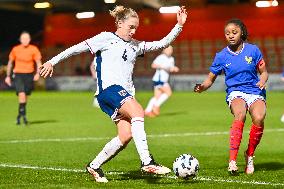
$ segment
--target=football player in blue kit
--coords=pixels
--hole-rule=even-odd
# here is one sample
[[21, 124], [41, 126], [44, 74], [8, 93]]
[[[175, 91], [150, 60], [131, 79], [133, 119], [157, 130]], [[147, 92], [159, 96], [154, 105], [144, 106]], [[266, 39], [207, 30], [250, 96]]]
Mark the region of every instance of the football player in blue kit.
[[62, 52], [45, 63], [41, 68], [40, 75], [44, 77], [52, 76], [53, 70], [53, 66], [64, 59], [76, 54], [83, 52], [88, 51], [96, 55], [97, 88], [98, 92], [97, 98], [100, 108], [111, 117], [117, 127], [117, 136], [112, 139], [107, 143], [99, 154], [86, 167], [87, 171], [94, 177], [97, 182], [109, 182], [100, 167], [121, 151], [129, 142], [133, 138], [137, 150], [141, 161], [141, 170], [148, 173], [161, 174], [166, 174], [170, 172], [170, 169], [155, 162], [149, 151], [146, 134], [144, 127], [144, 111], [142, 107], [133, 96], [134, 90], [132, 76], [134, 65], [137, 57], [144, 54], [144, 53], [165, 48], [177, 37], [182, 30], [183, 25], [187, 18], [187, 13], [185, 8], [181, 7], [177, 14], [177, 23], [168, 35], [158, 41], [148, 42], [135, 40], [132, 37], [135, 33], [139, 25], [139, 19], [138, 14], [132, 9], [121, 6], [117, 6], [110, 13], [115, 19], [117, 30], [114, 32], [103, 32], [95, 36], [69, 48]]
[[224, 31], [228, 46], [216, 54], [208, 75], [202, 84], [196, 84], [194, 91], [200, 93], [208, 89], [214, 82], [218, 75], [219, 75], [223, 72], [225, 75], [225, 83], [227, 87], [226, 91], [227, 93], [226, 100], [234, 117], [234, 118], [230, 131], [230, 156], [228, 170], [232, 175], [238, 172], [237, 162], [237, 156], [242, 137], [243, 129], [246, 117], [248, 111], [252, 119], [252, 124], [250, 134], [248, 147], [244, 154], [245, 155], [246, 163], [245, 174], [253, 174], [254, 170], [253, 157], [254, 159], [254, 152], [262, 137], [264, 126], [264, 121], [266, 113], [266, 91], [265, 89], [268, 78], [268, 74], [264, 60], [261, 52], [257, 46], [247, 42], [248, 33], [246, 27], [242, 21], [238, 19], [232, 19], [227, 22]]

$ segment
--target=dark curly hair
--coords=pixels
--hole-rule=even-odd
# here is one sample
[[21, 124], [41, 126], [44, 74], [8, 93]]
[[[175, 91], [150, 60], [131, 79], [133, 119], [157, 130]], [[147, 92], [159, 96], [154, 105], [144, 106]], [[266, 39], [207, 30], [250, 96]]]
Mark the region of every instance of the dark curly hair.
[[235, 18], [232, 19], [228, 21], [227, 22], [225, 26], [225, 27], [229, 24], [234, 24], [240, 27], [242, 34], [241, 33], [241, 38], [244, 42], [245, 41], [248, 39], [248, 33], [246, 25], [244, 24], [242, 20]]

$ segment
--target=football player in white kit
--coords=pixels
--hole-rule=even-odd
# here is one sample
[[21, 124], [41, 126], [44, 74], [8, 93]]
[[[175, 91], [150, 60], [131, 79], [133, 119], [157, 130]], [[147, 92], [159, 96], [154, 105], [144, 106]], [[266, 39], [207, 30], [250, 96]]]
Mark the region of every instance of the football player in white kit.
[[181, 7], [177, 14], [177, 23], [168, 35], [161, 40], [152, 42], [138, 41], [132, 38], [138, 28], [139, 22], [138, 14], [132, 9], [121, 6], [117, 6], [110, 13], [115, 19], [117, 28], [116, 32], [103, 32], [95, 36], [67, 49], [43, 64], [40, 70], [40, 75], [45, 78], [53, 75], [53, 66], [63, 60], [73, 55], [88, 51], [96, 55], [96, 65], [98, 94], [97, 98], [101, 109], [112, 118], [117, 127], [117, 136], [112, 139], [107, 143], [99, 154], [86, 167], [87, 171], [94, 177], [97, 182], [109, 182], [100, 167], [121, 151], [129, 142], [133, 138], [137, 150], [141, 161], [141, 171], [156, 174], [166, 174], [170, 172], [170, 169], [155, 162], [148, 149], [146, 134], [144, 128], [144, 111], [142, 107], [133, 96], [133, 84], [132, 77], [133, 69], [137, 56], [142, 55], [147, 52], [165, 48], [175, 39], [182, 30], [183, 25], [187, 18], [187, 13], [185, 8]]
[[[97, 64], [96, 63], [96, 59], [94, 59], [94, 60], [90, 65], [90, 69], [91, 75], [95, 82], [97, 82], [97, 77], [96, 68]], [[97, 99], [97, 95], [99, 94], [99, 91], [97, 87], [96, 93], [95, 91], [93, 102], [93, 106], [97, 108], [101, 108], [100, 107], [99, 103]], [[134, 98], [135, 94], [135, 89], [134, 84], [131, 90], [131, 94]]]
[[152, 68], [157, 70], [156, 71], [152, 79], [154, 88], [154, 97], [151, 98], [145, 110], [145, 115], [149, 117], [154, 117], [160, 114], [160, 107], [172, 94], [172, 90], [168, 82], [170, 74], [171, 73], [178, 72], [179, 68], [175, 66], [175, 61], [173, 55], [172, 57], [173, 52], [173, 48], [174, 47], [170, 46], [163, 50], [162, 54], [156, 57], [152, 64]]

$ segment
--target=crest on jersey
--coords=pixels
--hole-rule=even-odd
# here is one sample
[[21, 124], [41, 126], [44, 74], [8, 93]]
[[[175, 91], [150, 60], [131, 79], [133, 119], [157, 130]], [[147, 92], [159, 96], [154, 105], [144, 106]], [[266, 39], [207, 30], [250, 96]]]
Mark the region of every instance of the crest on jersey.
[[245, 56], [245, 61], [246, 59], [247, 64], [251, 64], [252, 62], [252, 57], [249, 57]]
[[126, 96], [127, 95], [127, 91], [126, 90], [122, 90], [118, 92], [120, 96]]

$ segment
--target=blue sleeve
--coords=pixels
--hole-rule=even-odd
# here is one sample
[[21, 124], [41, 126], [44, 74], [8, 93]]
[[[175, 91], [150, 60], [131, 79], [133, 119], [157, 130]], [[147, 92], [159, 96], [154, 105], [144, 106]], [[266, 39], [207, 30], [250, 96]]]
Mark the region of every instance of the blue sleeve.
[[212, 64], [210, 68], [210, 70], [213, 74], [218, 75], [220, 75], [221, 74], [223, 69], [220, 56], [219, 57], [217, 53]]
[[254, 58], [256, 61], [255, 60], [256, 66], [263, 58], [263, 56], [260, 50], [256, 45], [255, 48]]

